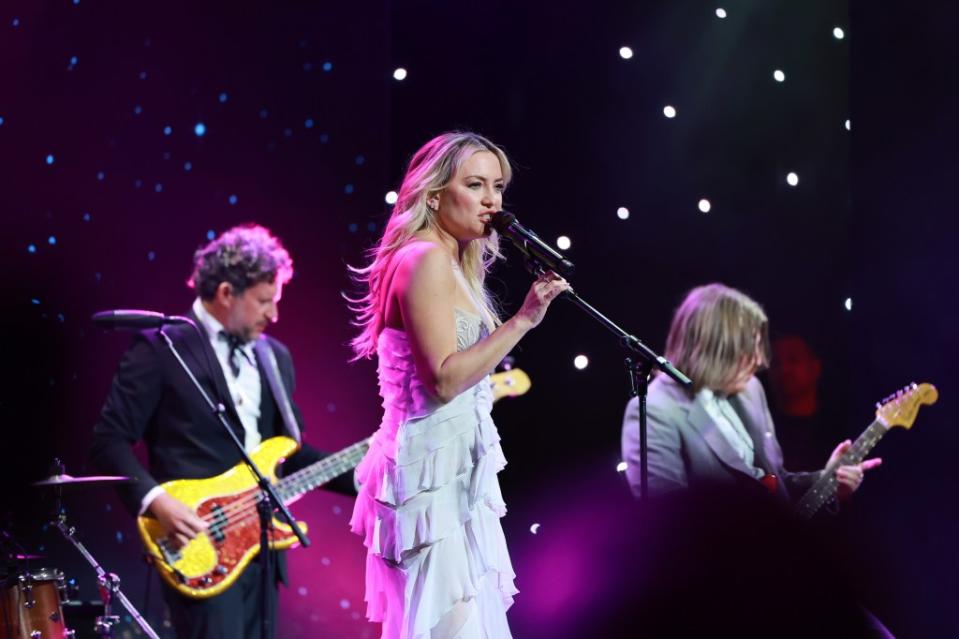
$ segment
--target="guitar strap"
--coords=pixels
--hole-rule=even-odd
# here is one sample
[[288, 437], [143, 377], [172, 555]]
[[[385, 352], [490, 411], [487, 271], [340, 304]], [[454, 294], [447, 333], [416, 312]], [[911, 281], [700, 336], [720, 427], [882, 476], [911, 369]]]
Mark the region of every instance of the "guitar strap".
[[282, 380], [275, 354], [265, 337], [261, 337], [254, 346], [254, 351], [259, 361], [262, 362], [264, 371], [271, 390], [275, 398], [288, 433], [298, 444], [302, 443], [300, 430], [292, 406], [290, 399]]

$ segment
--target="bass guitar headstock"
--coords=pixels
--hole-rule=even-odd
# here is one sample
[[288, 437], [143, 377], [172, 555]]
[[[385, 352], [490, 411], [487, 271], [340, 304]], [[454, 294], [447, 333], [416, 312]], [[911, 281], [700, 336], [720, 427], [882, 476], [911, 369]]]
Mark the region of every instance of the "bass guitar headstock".
[[504, 397], [516, 397], [525, 394], [531, 387], [531, 381], [529, 377], [522, 369], [514, 368], [492, 374], [490, 379], [494, 402]]

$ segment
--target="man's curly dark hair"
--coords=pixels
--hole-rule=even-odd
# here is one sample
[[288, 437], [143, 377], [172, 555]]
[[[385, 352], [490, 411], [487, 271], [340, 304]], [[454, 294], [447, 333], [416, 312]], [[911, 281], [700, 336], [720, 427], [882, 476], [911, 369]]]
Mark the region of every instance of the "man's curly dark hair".
[[213, 298], [220, 283], [228, 282], [238, 296], [248, 288], [262, 282], [286, 284], [293, 276], [293, 264], [291, 258], [279, 239], [263, 226], [251, 224], [231, 228], [209, 243], [195, 252], [193, 272], [187, 283], [195, 290], [201, 299], [208, 300]]

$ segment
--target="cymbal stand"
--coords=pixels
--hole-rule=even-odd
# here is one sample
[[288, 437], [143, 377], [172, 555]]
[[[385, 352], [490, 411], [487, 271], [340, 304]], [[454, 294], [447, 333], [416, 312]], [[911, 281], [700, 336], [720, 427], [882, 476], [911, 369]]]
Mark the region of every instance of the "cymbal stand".
[[[161, 639], [120, 589], [120, 578], [114, 573], [107, 573], [76, 536], [76, 528], [67, 523], [66, 512], [62, 505], [62, 489], [58, 486], [55, 490], [55, 515], [54, 524], [67, 541], [71, 543], [94, 569], [98, 577], [98, 582], [103, 603], [103, 615], [96, 617], [95, 632], [99, 637], [114, 638], [114, 626], [119, 623], [119, 616], [111, 613], [114, 600], [118, 600], [126, 609], [139, 626], [145, 635], [151, 639]], [[62, 469], [62, 465], [57, 459], [54, 463]], [[58, 474], [64, 474], [61, 469]]]

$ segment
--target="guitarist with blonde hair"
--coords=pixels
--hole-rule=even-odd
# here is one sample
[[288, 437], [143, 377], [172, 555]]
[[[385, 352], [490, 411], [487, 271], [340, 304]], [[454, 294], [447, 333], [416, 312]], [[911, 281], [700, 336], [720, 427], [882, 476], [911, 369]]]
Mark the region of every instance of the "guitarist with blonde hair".
[[[193, 271], [188, 283], [197, 293], [189, 315], [198, 329], [186, 323], [163, 328], [208, 395], [226, 406], [226, 419], [249, 453], [270, 437], [284, 435], [299, 441], [303, 426], [301, 415], [291, 397], [295, 384], [292, 358], [285, 345], [263, 333], [277, 319], [282, 290], [293, 274], [292, 260], [280, 241], [262, 226], [250, 225], [230, 229], [195, 253]], [[177, 361], [156, 328], [138, 333], [120, 363], [94, 431], [91, 459], [102, 472], [133, 477], [137, 482], [121, 488], [121, 498], [134, 515], [154, 516], [167, 532], [169, 543], [176, 549], [208, 530], [207, 521], [165, 491], [161, 484], [175, 479], [201, 479], [215, 476], [241, 463], [240, 453]], [[179, 639], [260, 637], [263, 605], [261, 551], [231, 586], [212, 597], [197, 599], [185, 597], [165, 582], [163, 589]], [[283, 467], [286, 474], [324, 458], [325, 454], [305, 444]], [[339, 492], [355, 494], [349, 473], [329, 485]], [[139, 462], [131, 447], [142, 441], [146, 446], [149, 470]], [[280, 553], [276, 573], [278, 581], [285, 580], [285, 561]], [[268, 595], [275, 610], [276, 587]]]
[[[695, 381], [691, 390], [684, 389], [665, 376], [657, 376], [650, 384], [648, 396], [648, 474], [650, 495], [662, 495], [676, 490], [714, 486], [738, 486], [747, 490], [764, 486], [785, 501], [797, 500], [824, 472], [790, 472], [784, 468], [782, 453], [762, 385], [754, 375], [769, 363], [768, 320], [761, 306], [742, 292], [715, 282], [692, 289], [674, 313], [666, 343], [665, 356]], [[622, 430], [622, 447], [628, 481], [635, 495], [640, 493], [638, 402], [635, 398], [626, 407]], [[837, 494], [842, 499], [857, 490], [866, 471], [882, 463], [880, 459], [870, 459], [857, 464], [839, 465], [836, 470]], [[848, 439], [837, 446], [826, 465], [832, 468], [852, 445]]]

